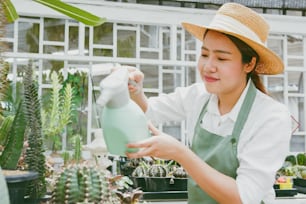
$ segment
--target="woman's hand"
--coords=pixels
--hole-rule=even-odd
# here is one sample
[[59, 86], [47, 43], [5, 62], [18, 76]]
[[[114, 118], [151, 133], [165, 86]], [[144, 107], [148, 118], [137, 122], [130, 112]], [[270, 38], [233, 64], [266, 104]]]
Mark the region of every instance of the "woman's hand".
[[176, 160], [182, 151], [186, 148], [182, 143], [172, 136], [166, 134], [161, 132], [155, 127], [150, 123], [149, 125], [149, 129], [151, 130], [153, 136], [145, 140], [139, 142], [126, 144], [128, 148], [137, 148], [141, 149], [137, 152], [133, 153], [126, 153], [127, 157], [132, 158], [138, 158], [148, 156], [166, 159]]
[[128, 66], [123, 66], [123, 67], [128, 69], [129, 73], [129, 82], [128, 86], [131, 98], [133, 98], [140, 94], [138, 93], [143, 93], [143, 86], [144, 74], [138, 69], [134, 67]]
[[129, 80], [128, 85], [129, 91], [131, 96], [136, 95], [142, 92], [143, 86], [144, 75], [140, 70], [135, 67], [126, 65], [115, 64], [111, 71], [112, 72], [118, 69], [127, 69], [129, 73]]

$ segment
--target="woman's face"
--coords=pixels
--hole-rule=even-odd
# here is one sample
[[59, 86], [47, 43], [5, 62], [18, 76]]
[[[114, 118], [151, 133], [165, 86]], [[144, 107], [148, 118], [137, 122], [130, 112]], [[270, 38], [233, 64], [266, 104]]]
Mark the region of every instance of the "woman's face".
[[233, 94], [235, 92], [242, 92], [242, 91], [246, 85], [246, 76], [248, 69], [248, 64], [242, 64], [242, 56], [240, 52], [233, 42], [225, 35], [221, 33], [211, 30], [206, 33], [201, 50], [201, 55], [198, 61], [198, 68], [199, 72], [208, 92], [216, 94], [220, 96], [225, 95]]

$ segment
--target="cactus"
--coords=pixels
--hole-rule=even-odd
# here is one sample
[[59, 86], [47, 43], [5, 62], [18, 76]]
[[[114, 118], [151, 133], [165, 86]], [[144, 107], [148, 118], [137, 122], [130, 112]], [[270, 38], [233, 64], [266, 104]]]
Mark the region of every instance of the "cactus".
[[139, 203], [140, 198], [143, 194], [143, 191], [139, 190], [139, 188], [135, 189], [134, 188], [131, 192], [127, 192], [115, 191], [117, 196], [121, 199], [120, 200], [121, 204], [135, 204]]
[[23, 102], [21, 101], [18, 108], [12, 125], [8, 133], [7, 134], [7, 141], [5, 145], [4, 149], [0, 157], [0, 166], [4, 169], [16, 169], [17, 167], [18, 161], [21, 155], [23, 147], [24, 140], [24, 136], [26, 125], [24, 115], [23, 106]]
[[155, 165], [150, 166], [148, 170], [148, 176], [151, 177], [166, 177], [168, 173], [167, 168], [166, 169], [164, 165], [157, 164], [153, 164]]
[[52, 72], [51, 77], [52, 82], [52, 86], [51, 103], [49, 100], [46, 105], [42, 110], [42, 121], [43, 133], [46, 139], [49, 140], [51, 139], [52, 145], [52, 150], [55, 154], [61, 147], [61, 136], [64, 132], [65, 128], [71, 121], [72, 113], [74, 105], [73, 103], [74, 97], [73, 89], [69, 83], [63, 89], [63, 94], [61, 94], [61, 89], [60, 76], [56, 72]]
[[172, 160], [168, 163], [166, 165], [165, 160], [157, 159], [158, 160], [154, 160], [155, 164], [153, 164], [148, 168], [147, 172], [149, 177], [167, 177], [169, 173], [169, 168], [172, 164], [174, 161]]
[[74, 165], [64, 168], [62, 172], [56, 180], [55, 187], [52, 195], [52, 199], [51, 203], [92, 203], [115, 204], [120, 203], [118, 198], [108, 177], [105, 172], [95, 167], [91, 166], [79, 165]]
[[133, 170], [132, 175], [134, 177], [146, 177], [147, 175], [148, 166], [143, 162], [140, 163], [142, 164], [138, 166]]
[[7, 139], [7, 133], [11, 127], [14, 120], [14, 116], [10, 115], [6, 117], [4, 117], [4, 119], [2, 121], [1, 125], [0, 123], [0, 145], [3, 146], [4, 146], [7, 141], [8, 137]]
[[33, 79], [32, 63], [30, 62], [28, 66], [25, 69], [25, 74], [23, 78], [24, 86], [24, 92], [25, 116], [27, 123], [27, 130], [25, 136], [28, 142], [28, 147], [25, 154], [25, 161], [28, 167], [28, 170], [38, 172], [39, 175], [37, 180], [33, 181], [29, 186], [28, 191], [28, 195], [33, 199], [42, 197], [46, 192], [46, 188], [45, 173], [46, 171], [45, 166], [46, 160], [44, 155], [43, 138], [42, 132], [41, 111], [40, 113], [41, 108], [40, 101], [38, 97], [38, 89]]
[[[7, 96], [6, 93], [9, 87], [9, 81], [7, 77], [9, 72], [9, 64], [2, 61], [4, 60], [0, 58], [0, 67], [1, 65], [0, 74], [0, 101], [4, 101]], [[0, 113], [2, 117], [3, 112], [3, 108], [0, 104]], [[1, 42], [0, 45], [1, 47]], [[1, 51], [0, 53], [1, 55]]]
[[187, 174], [185, 170], [181, 167], [178, 167], [174, 169], [173, 172], [173, 176], [176, 178], [187, 178]]

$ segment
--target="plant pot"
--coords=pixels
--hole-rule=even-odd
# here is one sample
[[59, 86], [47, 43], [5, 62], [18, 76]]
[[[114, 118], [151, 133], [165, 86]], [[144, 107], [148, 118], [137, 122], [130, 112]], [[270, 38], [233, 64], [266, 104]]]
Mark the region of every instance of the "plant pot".
[[140, 188], [142, 191], [147, 192], [153, 192], [172, 191], [187, 191], [187, 183], [188, 179], [186, 178], [179, 178], [161, 177], [130, 177], [133, 182], [133, 188]]
[[169, 190], [172, 191], [187, 191], [187, 185], [188, 179], [186, 178], [171, 178], [169, 182]]
[[295, 186], [306, 187], [306, 179], [298, 178], [294, 178], [293, 181], [293, 183]]
[[146, 182], [147, 178], [145, 177], [131, 177], [131, 179], [133, 182], [133, 188], [140, 188], [140, 190], [145, 191], [143, 192], [147, 191], [147, 180]]
[[169, 177], [148, 177], [146, 178], [147, 182], [147, 191], [152, 192], [158, 192], [165, 191], [169, 191], [170, 187], [170, 182], [171, 178]]
[[10, 200], [10, 204], [22, 204], [26, 203], [25, 201], [26, 191], [28, 184], [32, 181], [38, 178], [38, 172], [25, 171], [13, 170], [3, 170], [3, 173], [5, 177], [8, 188]]

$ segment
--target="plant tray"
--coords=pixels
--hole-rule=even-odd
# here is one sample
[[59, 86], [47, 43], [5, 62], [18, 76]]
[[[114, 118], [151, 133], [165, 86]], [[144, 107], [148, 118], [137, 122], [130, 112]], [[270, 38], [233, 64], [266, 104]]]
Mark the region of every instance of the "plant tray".
[[293, 188], [291, 189], [275, 189], [276, 197], [291, 197], [297, 195], [298, 192], [297, 189]]
[[295, 186], [306, 187], [306, 179], [298, 178], [294, 178], [293, 181], [293, 183]]
[[178, 191], [187, 191], [187, 183], [188, 179], [186, 178], [171, 178], [167, 177], [163, 178], [157, 177], [131, 177], [132, 180], [134, 184], [134, 188], [140, 188], [142, 191], [147, 192], [159, 192]]
[[187, 191], [163, 191], [159, 192], [144, 192], [142, 198], [142, 199], [147, 201], [154, 200], [154, 201], [161, 200], [187, 200], [188, 196], [188, 195]]

